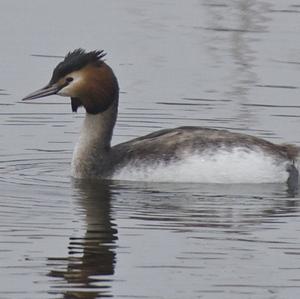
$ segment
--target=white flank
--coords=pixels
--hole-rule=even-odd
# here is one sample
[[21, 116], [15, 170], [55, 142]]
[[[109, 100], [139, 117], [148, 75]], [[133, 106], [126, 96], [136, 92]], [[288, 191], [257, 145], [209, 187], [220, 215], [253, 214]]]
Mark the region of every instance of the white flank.
[[166, 165], [164, 163], [150, 164], [143, 165], [138, 167], [130, 164], [123, 168], [114, 175], [112, 179], [122, 180], [141, 181], [164, 182], [187, 182], [210, 183], [276, 183], [285, 182], [288, 177], [288, 173], [286, 169], [287, 162], [283, 162], [276, 161], [271, 157], [266, 155], [262, 152], [252, 151], [247, 151], [242, 148], [237, 148], [231, 151], [220, 150], [212, 154], [203, 154], [199, 155], [195, 154], [189, 155], [185, 155], [182, 160]]

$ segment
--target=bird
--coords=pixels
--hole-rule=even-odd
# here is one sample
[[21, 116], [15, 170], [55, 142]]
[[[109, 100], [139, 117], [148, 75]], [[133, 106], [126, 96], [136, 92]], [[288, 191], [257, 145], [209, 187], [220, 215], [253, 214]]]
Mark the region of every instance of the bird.
[[[124, 169], [130, 166], [131, 172], [149, 167], [154, 168], [160, 166], [164, 167], [173, 166], [192, 156], [196, 158], [198, 162], [196, 172], [206, 171], [202, 166], [207, 160], [213, 161], [218, 156], [228, 155], [229, 167], [234, 159], [234, 154], [238, 153], [238, 164], [252, 155], [260, 155], [263, 161], [268, 160], [285, 174], [284, 179], [291, 186], [297, 186], [299, 173], [297, 165], [297, 160], [300, 151], [296, 145], [282, 144], [276, 144], [261, 138], [245, 134], [219, 129], [195, 126], [186, 126], [169, 129], [162, 129], [146, 135], [112, 146], [111, 142], [118, 112], [119, 92], [119, 86], [118, 81], [112, 69], [106, 62], [104, 58], [106, 54], [103, 50], [88, 51], [79, 48], [67, 53], [63, 60], [54, 69], [50, 81], [46, 86], [31, 93], [21, 100], [25, 101], [32, 100], [52, 95], [57, 95], [71, 98], [71, 110], [76, 113], [79, 107], [83, 107], [86, 112], [79, 138], [74, 150], [71, 166], [71, 173], [73, 177], [81, 179], [91, 178], [108, 179], [113, 178]], [[220, 167], [225, 178], [230, 182], [230, 178], [226, 174], [226, 165], [220, 165], [212, 172], [217, 176]], [[247, 172], [248, 167], [244, 167], [243, 171]], [[264, 164], [258, 166], [264, 168]]]

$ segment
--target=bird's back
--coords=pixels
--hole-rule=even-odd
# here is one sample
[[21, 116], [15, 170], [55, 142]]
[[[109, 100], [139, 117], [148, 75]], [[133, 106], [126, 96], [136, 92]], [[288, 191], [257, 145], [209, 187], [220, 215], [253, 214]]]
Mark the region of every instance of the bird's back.
[[186, 155], [190, 153], [196, 153], [200, 155], [203, 153], [213, 153], [219, 150], [231, 151], [237, 148], [243, 149], [246, 151], [260, 151], [267, 155], [279, 160], [296, 160], [299, 153], [299, 148], [293, 145], [279, 144], [274, 144], [266, 140], [245, 134], [235, 133], [225, 130], [220, 130], [201, 127], [179, 127], [174, 129], [163, 129], [141, 137], [117, 145], [112, 148], [112, 151], [119, 162], [124, 159], [124, 163], [132, 159], [144, 161], [149, 160], [149, 161], [158, 159], [166, 161], [180, 159], [181, 155]]

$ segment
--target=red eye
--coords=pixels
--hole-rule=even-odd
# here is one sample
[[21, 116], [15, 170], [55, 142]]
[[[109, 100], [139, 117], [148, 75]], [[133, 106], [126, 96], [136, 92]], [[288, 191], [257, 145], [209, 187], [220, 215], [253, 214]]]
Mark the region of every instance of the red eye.
[[71, 82], [74, 80], [72, 77], [67, 77], [66, 80], [66, 82], [70, 83]]

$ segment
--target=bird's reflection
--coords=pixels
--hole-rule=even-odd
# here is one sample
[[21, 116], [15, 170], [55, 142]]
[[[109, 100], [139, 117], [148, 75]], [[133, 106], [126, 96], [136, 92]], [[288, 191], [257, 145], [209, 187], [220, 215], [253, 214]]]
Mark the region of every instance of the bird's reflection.
[[63, 279], [56, 288], [61, 288], [65, 298], [92, 298], [111, 297], [109, 283], [110, 279], [109, 276], [114, 274], [115, 256], [115, 250], [114, 252], [117, 231], [111, 217], [111, 194], [109, 182], [85, 180], [83, 181], [73, 181], [74, 197], [79, 210], [85, 221], [85, 228], [82, 236], [74, 237], [70, 237], [68, 251], [68, 257], [60, 259], [49, 259], [49, 262], [54, 263], [64, 270], [51, 270], [50, 276]]
[[[159, 227], [164, 228], [174, 229], [178, 232], [183, 232], [192, 231], [202, 233], [201, 228], [219, 229], [226, 234], [228, 232], [232, 237], [232, 230], [239, 237], [256, 229], [265, 223], [277, 222], [285, 217], [299, 212], [299, 204], [298, 195], [294, 193], [297, 190], [285, 190], [285, 184], [199, 184], [187, 183], [183, 184], [165, 183], [138, 183], [132, 182], [127, 190], [123, 186], [122, 199], [122, 203], [126, 203], [126, 210], [130, 211], [130, 218], [139, 221], [146, 221], [148, 228], [152, 226], [151, 221], [155, 228]], [[119, 203], [118, 209], [123, 209]], [[131, 189], [131, 193], [126, 191]], [[142, 228], [146, 228], [145, 223]]]

